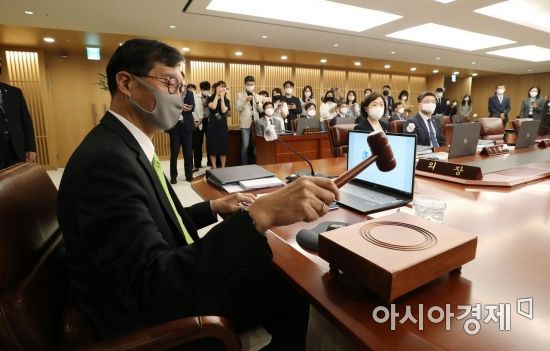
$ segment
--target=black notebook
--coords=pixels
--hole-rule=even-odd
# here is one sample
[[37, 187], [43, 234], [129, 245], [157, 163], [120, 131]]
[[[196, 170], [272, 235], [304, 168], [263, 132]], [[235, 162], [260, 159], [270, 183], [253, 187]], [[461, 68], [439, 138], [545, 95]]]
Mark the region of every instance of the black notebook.
[[237, 166], [223, 168], [211, 169], [206, 171], [206, 179], [211, 183], [221, 188], [225, 185], [247, 180], [265, 178], [274, 176], [274, 174], [255, 164], [251, 165]]

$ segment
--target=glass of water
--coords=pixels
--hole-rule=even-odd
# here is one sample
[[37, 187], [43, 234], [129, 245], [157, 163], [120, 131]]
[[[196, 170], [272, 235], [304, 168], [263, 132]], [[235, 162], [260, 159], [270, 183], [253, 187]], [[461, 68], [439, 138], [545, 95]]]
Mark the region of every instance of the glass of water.
[[444, 212], [446, 208], [446, 204], [444, 201], [432, 198], [421, 197], [419, 198], [415, 198], [413, 202], [416, 216], [418, 216], [431, 221], [439, 223], [442, 223], [443, 221]]

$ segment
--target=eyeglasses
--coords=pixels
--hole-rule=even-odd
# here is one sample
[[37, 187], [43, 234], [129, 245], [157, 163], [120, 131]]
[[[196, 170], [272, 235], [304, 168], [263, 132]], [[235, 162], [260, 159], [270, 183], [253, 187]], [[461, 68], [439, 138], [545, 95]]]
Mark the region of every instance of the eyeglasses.
[[185, 92], [187, 85], [183, 83], [178, 83], [177, 79], [172, 77], [170, 78], [159, 77], [155, 76], [146, 75], [142, 77], [147, 77], [155, 79], [162, 82], [163, 83], [167, 86], [169, 94], [174, 94], [178, 93], [181, 95]]

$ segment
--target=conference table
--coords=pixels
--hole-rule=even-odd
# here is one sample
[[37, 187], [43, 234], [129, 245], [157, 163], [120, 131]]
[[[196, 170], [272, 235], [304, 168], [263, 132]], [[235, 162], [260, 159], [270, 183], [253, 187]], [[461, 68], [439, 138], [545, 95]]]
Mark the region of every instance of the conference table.
[[[401, 297], [394, 302], [396, 311], [395, 330], [391, 328], [391, 317], [384, 323], [373, 319], [373, 311], [379, 306], [391, 312], [391, 306], [387, 305], [370, 292], [344, 276], [333, 275], [329, 271], [329, 264], [314, 253], [303, 249], [296, 242], [296, 233], [303, 228], [312, 228], [322, 221], [338, 221], [356, 223], [372, 217], [340, 207], [314, 222], [272, 228], [266, 235], [273, 252], [275, 266], [307, 296], [312, 304], [361, 349], [390, 350], [427, 350], [450, 349], [475, 350], [549, 350], [550, 346], [550, 178], [510, 188], [469, 186], [416, 176], [414, 186], [414, 197], [430, 197], [444, 200], [447, 206], [443, 224], [478, 235], [476, 258], [462, 267], [461, 271], [447, 274]], [[345, 171], [346, 157], [312, 160], [315, 171], [329, 175], [338, 175]], [[193, 180], [192, 187], [205, 200], [227, 196], [225, 192], [211, 185], [202, 177]], [[263, 166], [281, 179], [292, 173], [307, 168], [306, 162], [290, 162]], [[507, 326], [486, 318], [488, 311], [509, 311], [498, 320], [506, 322], [509, 315], [509, 331], [504, 330]], [[401, 321], [408, 308], [417, 322]], [[463, 328], [476, 329], [475, 319], [479, 322], [480, 330], [472, 336]], [[443, 321], [437, 324], [438, 307], [445, 311]], [[419, 329], [419, 309], [423, 311], [423, 330]], [[370, 216], [377, 218], [398, 210], [390, 210]], [[410, 207], [403, 207], [398, 211], [414, 214], [414, 210]], [[468, 305], [473, 309], [464, 319], [458, 320], [467, 310]], [[529, 319], [529, 301], [532, 301], [533, 318]], [[518, 299], [526, 299], [519, 305], [523, 314], [518, 313]], [[255, 193], [273, 191], [266, 188]], [[431, 318], [426, 312], [433, 308]], [[378, 311], [377, 318], [384, 315]]]

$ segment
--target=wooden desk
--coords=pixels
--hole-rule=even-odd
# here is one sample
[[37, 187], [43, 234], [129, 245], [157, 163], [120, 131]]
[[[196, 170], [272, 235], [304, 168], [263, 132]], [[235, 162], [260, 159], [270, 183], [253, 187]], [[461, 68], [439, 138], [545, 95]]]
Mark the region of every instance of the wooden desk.
[[[279, 138], [289, 144], [306, 158], [310, 160], [328, 158], [332, 157], [329, 137], [327, 132], [322, 132], [303, 135], [280, 135]], [[264, 138], [256, 136], [255, 139], [257, 163], [262, 165], [271, 164], [276, 164], [286, 162], [300, 161], [301, 159], [284, 145], [276, 141], [267, 142]]]
[[[299, 223], [289, 226], [272, 228], [267, 237], [274, 254], [274, 264], [309, 297], [310, 301], [361, 348], [381, 350], [395, 349], [410, 350], [451, 349], [474, 350], [550, 350], [550, 254], [550, 179], [511, 189], [470, 187], [418, 177], [415, 181], [415, 196], [430, 196], [447, 202], [444, 224], [478, 235], [477, 258], [463, 267], [462, 274], [446, 275], [396, 300], [396, 309], [399, 314], [395, 331], [391, 331], [389, 323], [379, 324], [372, 319], [372, 310], [381, 304], [373, 295], [329, 274], [328, 264], [314, 253], [303, 250], [294, 240], [298, 229], [314, 227], [317, 223]], [[463, 314], [456, 306], [477, 304], [511, 303], [511, 331], [499, 331], [497, 323], [481, 324], [481, 331], [476, 335], [470, 336], [463, 331], [464, 320], [451, 319], [451, 330], [446, 332], [444, 323], [434, 324], [424, 318], [424, 331], [418, 331], [418, 325], [409, 322], [399, 324], [407, 305], [411, 306], [414, 317], [418, 317], [418, 305], [423, 303], [424, 311], [435, 305], [443, 308], [450, 303], [452, 313]], [[313, 160], [314, 168], [326, 174], [339, 174], [345, 169], [346, 158]], [[341, 208], [327, 214], [321, 221], [335, 220], [353, 223], [366, 219], [360, 214]], [[304, 162], [264, 166], [282, 179], [289, 174], [308, 166]], [[199, 178], [191, 186], [205, 199], [211, 199], [226, 195]], [[532, 297], [534, 301], [534, 319], [530, 320], [516, 313], [516, 298]]]

